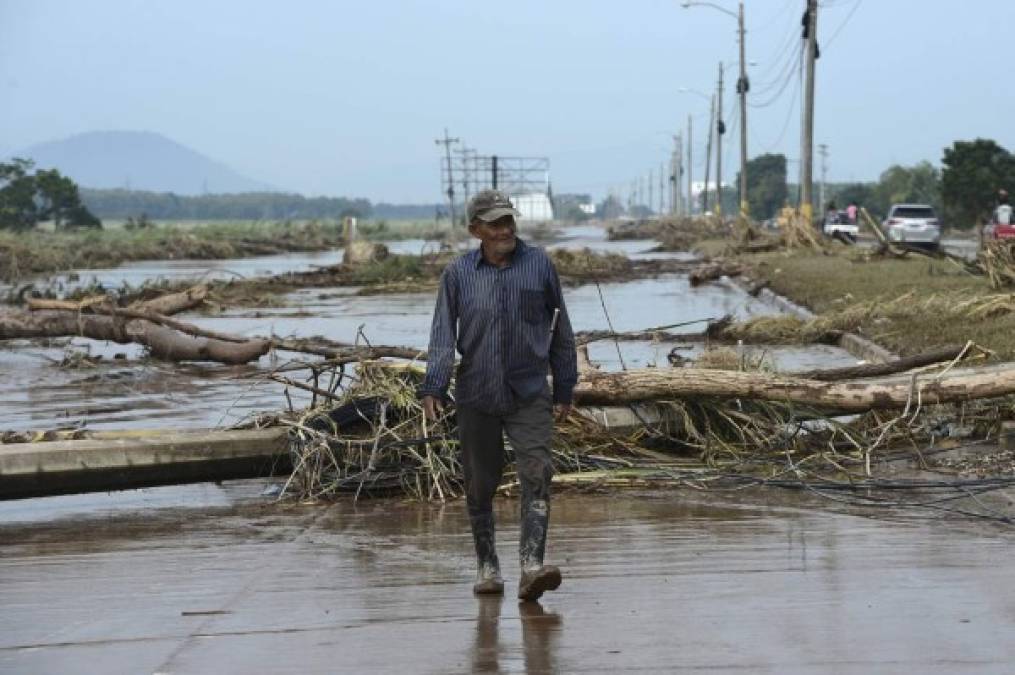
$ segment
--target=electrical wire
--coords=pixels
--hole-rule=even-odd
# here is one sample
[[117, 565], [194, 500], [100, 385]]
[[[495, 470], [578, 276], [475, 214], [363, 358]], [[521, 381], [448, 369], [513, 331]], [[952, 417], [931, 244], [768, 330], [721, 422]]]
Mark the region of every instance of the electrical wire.
[[[796, 63], [786, 75], [778, 91], [770, 95], [765, 101], [758, 103], [749, 103], [748, 105], [754, 108], [759, 109], [765, 108], [770, 106], [777, 102], [786, 90], [792, 80], [798, 75], [800, 60], [795, 58]], [[802, 41], [798, 51], [803, 51], [803, 43]]]
[[797, 100], [801, 93], [801, 88], [799, 80], [796, 87], [794, 87], [783, 125], [776, 139], [771, 143], [766, 145], [766, 152], [769, 152], [776, 148], [782, 141], [794, 116], [793, 114], [797, 109]]
[[853, 16], [856, 11], [862, 3], [862, 0], [855, 0], [854, 4], [844, 19], [824, 44], [825, 48], [828, 48], [843, 29]]

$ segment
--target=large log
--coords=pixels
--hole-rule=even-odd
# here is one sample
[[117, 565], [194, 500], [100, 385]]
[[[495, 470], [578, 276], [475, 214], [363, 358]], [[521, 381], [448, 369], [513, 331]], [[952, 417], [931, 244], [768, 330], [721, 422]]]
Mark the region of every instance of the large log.
[[[137, 310], [165, 315], [171, 315], [197, 307], [206, 299], [208, 292], [208, 287], [203, 285], [197, 285], [179, 292], [167, 293], [145, 301], [133, 303], [130, 308]], [[59, 300], [40, 298], [29, 298], [26, 303], [30, 310], [60, 310], [80, 312], [93, 307], [108, 304], [108, 298], [104, 296], [94, 296], [78, 301]]]
[[614, 405], [656, 400], [708, 397], [760, 399], [797, 404], [808, 408], [841, 412], [860, 412], [876, 409], [902, 408], [908, 405], [942, 403], [996, 397], [1015, 393], [1015, 362], [992, 366], [955, 370], [944, 374], [926, 373], [918, 375], [905, 374], [879, 379], [855, 380], [829, 383], [811, 379], [762, 373], [687, 368], [675, 369], [644, 369], [613, 373], [587, 373], [574, 390], [576, 403], [583, 405]]
[[230, 364], [246, 363], [265, 354], [271, 346], [271, 340], [257, 339], [240, 343], [204, 337], [197, 337], [148, 321], [125, 317], [54, 310], [42, 310], [33, 312], [0, 312], [0, 340], [51, 337], [80, 336], [95, 340], [110, 341], [122, 344], [135, 343], [146, 346], [154, 357], [176, 361], [215, 361]]

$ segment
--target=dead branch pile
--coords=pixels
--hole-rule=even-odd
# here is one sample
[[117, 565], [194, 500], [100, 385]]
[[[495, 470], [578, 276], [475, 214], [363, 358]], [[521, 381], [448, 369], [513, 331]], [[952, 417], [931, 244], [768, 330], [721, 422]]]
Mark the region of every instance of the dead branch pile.
[[[733, 372], [701, 369], [654, 369], [616, 373], [584, 372], [576, 395], [579, 403], [639, 402], [636, 413], [660, 421], [614, 431], [577, 414], [557, 428], [553, 442], [553, 457], [559, 483], [597, 488], [624, 485], [682, 485], [698, 488], [820, 479], [825, 486], [845, 480], [870, 488], [879, 463], [906, 448], [927, 447], [957, 437], [988, 436], [998, 419], [1015, 417], [1015, 368], [1008, 366], [984, 376], [967, 370], [950, 374], [956, 362], [972, 350], [968, 348], [924, 356], [924, 360], [949, 359], [942, 371], [911, 373], [883, 381], [822, 382], [749, 370], [766, 364], [738, 358]], [[427, 421], [414, 393], [423, 371], [416, 365], [361, 363], [352, 385], [342, 388], [344, 373], [333, 372], [322, 405], [282, 414], [266, 422], [290, 427], [294, 469], [282, 492], [286, 495], [317, 499], [348, 493], [360, 495], [404, 494], [420, 500], [443, 500], [460, 496], [462, 488], [453, 408], [435, 423]], [[681, 386], [660, 392], [645, 391], [651, 378], [681, 380]], [[830, 417], [818, 408], [830, 401], [837, 407], [861, 412], [849, 418]], [[508, 489], [516, 482], [509, 468], [503, 486]], [[863, 391], [875, 394], [862, 405], [856, 401]]]
[[987, 277], [990, 287], [996, 289], [1015, 286], [1015, 243], [1008, 241], [990, 242], [981, 252], [977, 262]]
[[272, 349], [311, 354], [329, 359], [332, 366], [367, 358], [393, 357], [406, 358], [425, 358], [425, 354], [417, 350], [400, 347], [376, 346], [364, 348], [338, 343], [322, 337], [299, 339], [234, 335], [210, 330], [176, 319], [170, 315], [198, 307], [207, 298], [208, 288], [202, 285], [123, 306], [117, 305], [108, 296], [98, 296], [79, 301], [28, 299], [28, 310], [0, 310], [0, 340], [80, 336], [92, 339], [144, 345], [151, 357], [172, 361], [210, 361], [228, 364], [243, 364], [256, 360]]
[[803, 213], [795, 212], [782, 221], [780, 227], [780, 236], [782, 245], [787, 249], [807, 248], [821, 250], [826, 249], [826, 242], [810, 220]]

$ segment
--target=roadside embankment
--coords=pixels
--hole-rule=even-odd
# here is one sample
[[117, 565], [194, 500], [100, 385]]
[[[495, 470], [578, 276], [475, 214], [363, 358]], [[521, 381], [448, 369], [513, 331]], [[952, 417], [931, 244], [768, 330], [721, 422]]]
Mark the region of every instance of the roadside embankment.
[[822, 315], [839, 317], [856, 332], [901, 355], [906, 355], [940, 346], [971, 341], [993, 351], [1004, 360], [1015, 358], [1015, 297], [1011, 293], [992, 289], [983, 277], [972, 276], [950, 261], [924, 258], [873, 258], [868, 260], [839, 252], [833, 253], [805, 250], [737, 255], [736, 259], [748, 268], [750, 275], [766, 282], [771, 290]]

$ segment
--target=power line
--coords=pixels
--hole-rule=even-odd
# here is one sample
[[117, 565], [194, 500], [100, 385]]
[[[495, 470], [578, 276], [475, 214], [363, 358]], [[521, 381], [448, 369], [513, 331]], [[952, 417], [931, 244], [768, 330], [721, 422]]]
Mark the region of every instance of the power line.
[[776, 140], [767, 146], [766, 151], [770, 151], [780, 144], [784, 137], [788, 128], [790, 121], [793, 117], [793, 113], [797, 110], [796, 105], [801, 89], [800, 81], [797, 79], [797, 86], [795, 87], [787, 110], [787, 114], [782, 127]]
[[849, 21], [861, 4], [863, 0], [855, 0], [855, 3], [843, 21], [836, 29], [831, 36], [825, 43], [825, 48], [827, 49]]
[[[786, 74], [778, 91], [770, 96], [767, 100], [759, 103], [755, 103], [749, 104], [755, 108], [764, 108], [769, 106], [776, 102], [785, 91], [789, 84], [799, 72], [800, 64], [799, 55], [793, 60], [797, 63]], [[803, 47], [801, 42], [798, 52], [802, 51]]]

